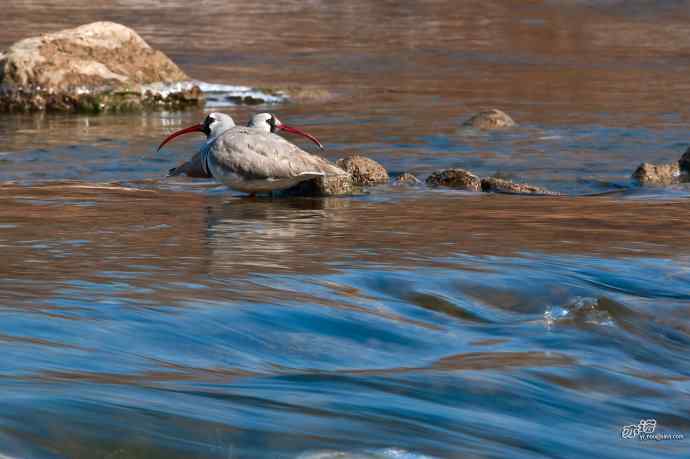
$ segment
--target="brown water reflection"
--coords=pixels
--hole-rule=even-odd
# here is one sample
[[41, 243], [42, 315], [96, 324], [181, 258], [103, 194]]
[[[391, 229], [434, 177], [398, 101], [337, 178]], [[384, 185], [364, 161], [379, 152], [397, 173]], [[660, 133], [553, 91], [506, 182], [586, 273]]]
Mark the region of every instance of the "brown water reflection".
[[378, 268], [444, 264], [441, 258], [457, 254], [513, 256], [526, 252], [562, 255], [587, 254], [602, 257], [672, 257], [688, 247], [686, 237], [690, 224], [683, 216], [688, 212], [688, 200], [670, 201], [623, 200], [618, 197], [528, 197], [441, 192], [403, 193], [382, 202], [344, 198], [316, 199], [254, 199], [128, 188], [116, 185], [86, 185], [72, 184], [26, 187], [3, 185], [0, 210], [2, 240], [11, 244], [5, 246], [4, 272], [12, 274], [89, 277], [87, 273], [134, 270], [145, 273], [149, 262], [164, 270], [173, 268], [181, 279], [199, 274], [240, 276], [247, 273], [324, 273], [353, 264], [375, 264]]
[[[529, 253], [560, 256], [585, 254], [602, 258], [673, 258], [689, 249], [688, 201], [670, 202], [633, 201], [607, 197], [567, 198], [471, 195], [460, 193], [401, 194], [395, 201], [377, 202], [347, 198], [329, 199], [256, 200], [190, 193], [132, 189], [113, 185], [84, 185], [72, 184], [25, 187], [5, 185], [0, 189], [0, 241], [3, 245], [4, 263], [0, 269], [7, 296], [48, 313], [45, 306], [30, 300], [37, 297], [51, 297], [62, 284], [76, 280], [117, 285], [119, 275], [127, 287], [110, 293], [147, 304], [178, 304], [182, 301], [214, 301], [218, 294], [212, 289], [181, 289], [150, 288], [167, 282], [195, 285], [201, 279], [222, 279], [225, 286], [237, 285], [236, 294], [224, 293], [223, 300], [278, 301], [284, 294], [279, 286], [247, 280], [247, 276], [270, 274], [327, 274], [350, 268], [409, 269], [446, 266], [457, 269], [457, 254], [488, 256], [519, 257]], [[455, 305], [438, 305], [433, 308], [452, 309], [467, 320], [474, 320]], [[295, 301], [309, 302], [312, 298], [300, 292], [289, 292]], [[487, 291], [481, 294], [490, 298], [496, 294]], [[355, 290], [345, 295], [361, 295]], [[427, 300], [409, 298], [415, 303]], [[332, 306], [343, 307], [337, 300]]]

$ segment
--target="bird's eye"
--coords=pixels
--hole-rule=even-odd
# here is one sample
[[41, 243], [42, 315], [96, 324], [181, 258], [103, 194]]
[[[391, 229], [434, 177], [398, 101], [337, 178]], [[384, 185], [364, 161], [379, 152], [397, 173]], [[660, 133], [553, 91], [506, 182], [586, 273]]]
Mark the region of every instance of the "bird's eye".
[[267, 121], [268, 125], [270, 126], [271, 132], [274, 132], [276, 127], [276, 124], [275, 117], [271, 116]]

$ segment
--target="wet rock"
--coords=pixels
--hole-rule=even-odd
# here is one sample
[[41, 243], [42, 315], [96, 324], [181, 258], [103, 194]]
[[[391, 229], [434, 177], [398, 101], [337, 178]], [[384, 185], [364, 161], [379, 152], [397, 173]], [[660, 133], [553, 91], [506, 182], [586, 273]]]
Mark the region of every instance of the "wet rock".
[[561, 194], [541, 187], [525, 184], [521, 184], [515, 183], [509, 180], [493, 177], [481, 179], [481, 188], [483, 192], [503, 193], [512, 194], [552, 195], [559, 195]]
[[680, 172], [679, 164], [660, 164], [642, 163], [634, 172], [631, 177], [641, 185], [668, 185], [679, 182]]
[[353, 184], [359, 186], [369, 186], [379, 184], [388, 183], [389, 179], [388, 173], [382, 165], [372, 159], [356, 154], [349, 157], [340, 159], [336, 161], [336, 165], [352, 175]]
[[477, 192], [481, 191], [481, 179], [477, 176], [466, 170], [457, 168], [434, 172], [426, 179], [426, 183], [430, 186], [442, 186]]
[[416, 176], [410, 173], [405, 172], [394, 179], [391, 184], [393, 186], [415, 186], [423, 184]]
[[351, 175], [347, 174], [335, 175], [321, 177], [303, 182], [286, 190], [276, 193], [279, 196], [296, 196], [319, 197], [345, 195], [352, 194], [353, 190], [353, 180]]
[[680, 171], [681, 172], [686, 175], [690, 175], [690, 147], [689, 147], [682, 156], [678, 162], [679, 167]]
[[163, 53], [150, 47], [136, 32], [122, 25], [110, 22], [96, 22], [75, 28], [21, 40], [0, 55], [0, 111], [27, 111], [44, 110], [89, 112], [135, 110], [154, 108], [167, 109], [176, 109], [203, 104], [203, 94], [195, 84], [181, 85], [173, 90], [160, 90], [160, 86], [189, 81], [189, 77]]
[[266, 103], [266, 101], [260, 97], [248, 96], [226, 96], [224, 99], [235, 104], [252, 105], [258, 105]]
[[197, 152], [191, 159], [176, 167], [169, 170], [168, 175], [169, 176], [187, 175], [187, 176], [195, 178], [212, 178], [212, 175], [205, 172], [202, 166], [201, 153]]
[[484, 130], [497, 129], [516, 126], [516, 124], [511, 117], [501, 110], [495, 109], [492, 109], [483, 111], [473, 116], [463, 123], [462, 125]]

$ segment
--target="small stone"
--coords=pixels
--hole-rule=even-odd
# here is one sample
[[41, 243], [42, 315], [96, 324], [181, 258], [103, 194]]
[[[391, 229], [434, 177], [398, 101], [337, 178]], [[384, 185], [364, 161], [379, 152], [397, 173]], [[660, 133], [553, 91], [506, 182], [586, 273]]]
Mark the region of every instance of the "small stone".
[[512, 182], [513, 181], [493, 177], [488, 178], [481, 179], [481, 188], [483, 192], [488, 192], [514, 194], [552, 195], [561, 195], [561, 193], [554, 192], [544, 188], [526, 184], [520, 184]]
[[406, 172], [395, 178], [391, 184], [393, 186], [415, 186], [423, 184], [416, 176], [410, 173]]
[[690, 174], [690, 147], [689, 147], [682, 156], [678, 162], [679, 167], [681, 172], [685, 174]]
[[679, 165], [683, 159], [682, 157], [678, 164], [659, 164], [643, 163], [636, 169], [632, 175], [633, 179], [642, 185], [669, 185], [674, 183], [678, 183], [680, 175], [680, 169]]
[[496, 109], [492, 109], [480, 112], [467, 120], [462, 124], [465, 126], [469, 126], [478, 129], [488, 130], [504, 128], [516, 126], [516, 124], [512, 118], [503, 111]]
[[359, 186], [369, 186], [379, 184], [388, 183], [389, 179], [388, 173], [382, 165], [371, 159], [357, 154], [355, 154], [349, 157], [340, 159], [336, 161], [336, 166], [344, 170], [352, 175], [353, 184]]
[[426, 179], [426, 183], [430, 186], [442, 186], [461, 189], [469, 191], [477, 192], [481, 191], [481, 179], [477, 176], [465, 170], [457, 168], [434, 172]]
[[298, 196], [321, 197], [353, 194], [353, 181], [351, 175], [346, 174], [340, 175], [329, 175], [302, 182], [288, 189], [274, 193], [279, 196]]

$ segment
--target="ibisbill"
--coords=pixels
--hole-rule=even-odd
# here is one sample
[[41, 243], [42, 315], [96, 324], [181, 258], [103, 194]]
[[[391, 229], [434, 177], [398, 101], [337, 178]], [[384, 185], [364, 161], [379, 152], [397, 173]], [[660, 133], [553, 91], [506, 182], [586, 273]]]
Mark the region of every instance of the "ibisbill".
[[323, 149], [321, 142], [314, 136], [294, 127], [283, 124], [274, 114], [262, 113], [254, 115], [247, 126], [236, 126], [232, 118], [224, 113], [215, 112], [207, 115], [203, 122], [177, 131], [166, 137], [159, 146], [158, 150], [176, 137], [193, 132], [201, 132], [208, 138], [199, 151], [199, 160], [203, 175], [214, 178], [232, 189], [252, 194], [265, 193], [287, 189], [304, 181], [319, 177], [334, 175], [347, 175], [347, 173], [321, 157], [308, 153], [275, 133], [281, 131], [293, 133], [307, 138]]

